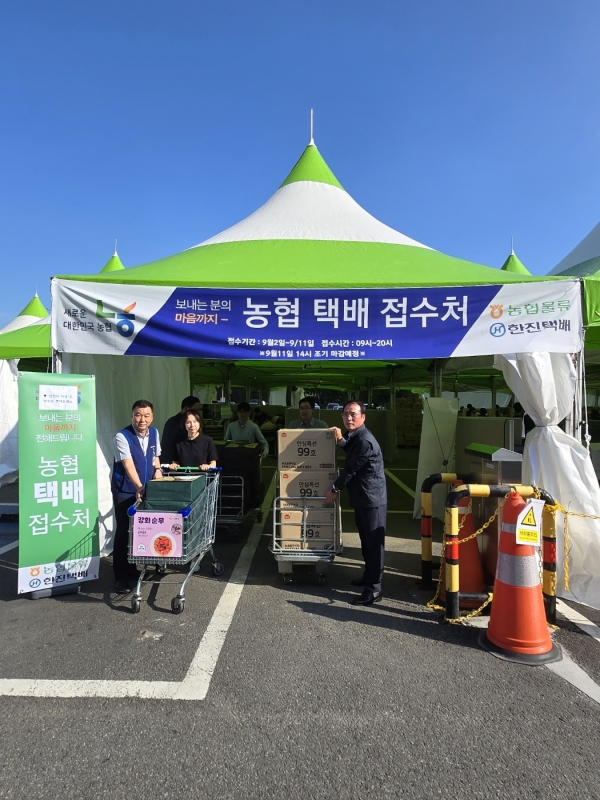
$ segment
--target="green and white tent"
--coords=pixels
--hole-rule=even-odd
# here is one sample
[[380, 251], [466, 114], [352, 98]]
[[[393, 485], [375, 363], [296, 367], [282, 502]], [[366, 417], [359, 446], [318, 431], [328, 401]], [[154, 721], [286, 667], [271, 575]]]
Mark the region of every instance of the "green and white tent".
[[[414, 368], [448, 359], [498, 356], [505, 381], [540, 421], [548, 409], [556, 417], [550, 387], [563, 388], [560, 408], [573, 406], [572, 353], [581, 351], [581, 298], [578, 278], [535, 277], [509, 269], [501, 270], [445, 255], [376, 220], [347, 194], [312, 142], [273, 196], [246, 219], [178, 254], [130, 269], [96, 276], [58, 276], [53, 279], [52, 341], [70, 372], [97, 372], [97, 359], [149, 355], [148, 362], [171, 363], [173, 355], [191, 359], [207, 374], [206, 383], [216, 383], [215, 372], [228, 382], [235, 370], [240, 378], [276, 373], [278, 383], [305, 384], [320, 374], [356, 375], [356, 383], [388, 373], [409, 358]], [[531, 440], [532, 480], [540, 463], [551, 472], [540, 476], [547, 490], [570, 499], [589, 467], [587, 454], [573, 438], [561, 443], [554, 421]], [[98, 380], [98, 408], [109, 408], [114, 397], [102, 394], [111, 390], [111, 380]], [[600, 509], [600, 498], [590, 490], [590, 505]], [[114, 389], [131, 400], [129, 384]], [[136, 396], [148, 386], [160, 386], [135, 382]], [[141, 359], [125, 358], [132, 368]], [[80, 324], [82, 311], [87, 322], [84, 330]]]
[[[301, 369], [312, 369], [312, 363], [325, 361], [336, 372], [342, 359], [346, 371], [358, 363], [364, 371], [366, 362], [394, 362], [405, 359], [492, 355], [500, 350], [557, 350], [570, 353], [579, 349], [578, 333], [545, 335], [542, 328], [541, 303], [558, 310], [558, 297], [567, 298], [574, 312], [570, 333], [580, 328], [578, 281], [535, 277], [511, 269], [499, 270], [440, 253], [373, 218], [343, 188], [312, 142], [273, 196], [252, 214], [224, 231], [180, 253], [127, 270], [93, 276], [59, 276], [53, 279], [53, 344], [60, 352], [189, 357], [211, 362], [224, 361], [254, 370], [258, 362], [278, 373], [286, 362], [301, 362]], [[272, 309], [255, 326], [248, 316], [254, 304], [275, 303], [282, 298], [302, 306], [298, 316], [302, 324], [284, 341], [316, 339], [354, 341], [354, 346], [338, 347], [335, 358], [323, 354], [332, 347], [279, 347], [275, 358], [265, 342], [285, 333], [282, 307]], [[363, 343], [371, 338], [354, 318], [354, 328], [316, 314], [311, 303], [347, 305], [357, 315], [356, 304], [364, 296], [371, 305], [370, 326], [376, 327], [380, 341], [394, 340], [393, 346], [379, 348]], [[72, 327], [65, 318], [70, 309], [82, 309], [96, 325], [84, 335], [76, 322]], [[499, 313], [512, 304], [521, 319], [507, 320], [490, 329]], [[220, 301], [231, 311], [210, 317], [196, 312]], [[523, 323], [514, 336], [498, 337], [498, 329], [511, 333], [505, 322]], [[467, 325], [462, 298], [468, 299], [471, 316]], [[428, 317], [446, 320], [435, 332]], [[382, 316], [389, 301], [399, 312]], [[453, 299], [452, 320], [443, 307]], [[450, 322], [455, 328], [449, 337]]]
[[[36, 293], [32, 299], [14, 320], [0, 331], [0, 359], [46, 359], [52, 357], [51, 334], [51, 318]], [[101, 270], [101, 274], [125, 269], [115, 248], [115, 252]], [[21, 369], [28, 371], [37, 371], [42, 365], [33, 363], [21, 363]]]
[[[9, 348], [0, 361], [0, 486], [12, 482], [17, 479], [18, 459], [18, 446], [17, 429], [18, 409], [17, 386], [16, 382], [18, 365], [17, 359], [21, 357], [22, 352], [15, 353]], [[45, 319], [46, 337], [46, 348], [49, 353], [50, 318], [47, 311], [36, 293], [32, 299], [18, 315], [0, 331], [0, 341], [8, 339], [19, 339], [33, 325]]]

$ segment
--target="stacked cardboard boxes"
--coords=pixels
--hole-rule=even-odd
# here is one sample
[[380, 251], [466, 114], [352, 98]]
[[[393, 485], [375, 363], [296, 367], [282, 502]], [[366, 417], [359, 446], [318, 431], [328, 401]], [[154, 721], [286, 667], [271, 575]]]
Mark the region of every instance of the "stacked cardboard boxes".
[[323, 499], [337, 477], [335, 468], [336, 456], [336, 442], [334, 432], [327, 429], [296, 430], [285, 429], [278, 432], [278, 457], [280, 508], [279, 531], [282, 549], [336, 549], [339, 527], [336, 523], [339, 513], [338, 504], [329, 504]]
[[417, 394], [410, 392], [406, 392], [403, 396], [396, 398], [396, 438], [398, 447], [418, 447], [420, 444], [423, 419], [423, 405], [422, 398]]

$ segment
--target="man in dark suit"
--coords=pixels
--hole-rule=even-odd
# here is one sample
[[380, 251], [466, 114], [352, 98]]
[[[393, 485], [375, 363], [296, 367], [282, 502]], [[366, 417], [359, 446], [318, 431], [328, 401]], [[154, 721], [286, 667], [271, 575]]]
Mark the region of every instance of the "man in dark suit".
[[340, 489], [347, 488], [350, 502], [355, 511], [355, 518], [360, 538], [365, 567], [363, 578], [352, 582], [352, 585], [363, 587], [363, 592], [352, 604], [357, 605], [370, 605], [382, 599], [382, 580], [384, 565], [384, 547], [387, 506], [387, 494], [382, 453], [378, 443], [365, 424], [365, 407], [357, 401], [349, 401], [344, 407], [342, 414], [347, 433], [345, 438], [339, 428], [335, 428], [337, 441], [346, 451], [346, 464], [327, 495], [327, 500], [332, 503]]

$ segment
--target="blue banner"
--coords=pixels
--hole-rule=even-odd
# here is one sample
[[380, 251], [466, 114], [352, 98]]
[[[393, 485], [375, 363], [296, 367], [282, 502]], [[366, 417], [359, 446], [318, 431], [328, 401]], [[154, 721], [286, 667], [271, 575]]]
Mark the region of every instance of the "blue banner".
[[237, 360], [248, 359], [266, 360], [349, 359], [385, 360], [402, 358], [439, 357], [447, 355], [460, 343], [471, 323], [491, 303], [500, 286], [478, 286], [466, 288], [355, 290], [209, 290], [178, 288], [138, 334], [127, 351], [128, 355], [172, 355], [175, 351], [182, 356]]

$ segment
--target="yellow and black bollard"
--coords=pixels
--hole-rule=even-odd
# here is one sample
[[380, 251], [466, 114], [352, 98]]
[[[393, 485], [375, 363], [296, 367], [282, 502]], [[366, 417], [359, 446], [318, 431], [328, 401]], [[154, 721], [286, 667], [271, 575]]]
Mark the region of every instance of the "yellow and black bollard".
[[546, 619], [551, 624], [556, 625], [556, 604], [557, 570], [556, 525], [555, 512], [545, 505], [542, 520], [542, 549], [543, 567], [542, 588]]
[[433, 486], [442, 483], [448, 484], [453, 483], [457, 480], [457, 475], [453, 473], [437, 473], [428, 476], [423, 482], [421, 490], [421, 587], [427, 589], [433, 587], [432, 574], [432, 494]]

